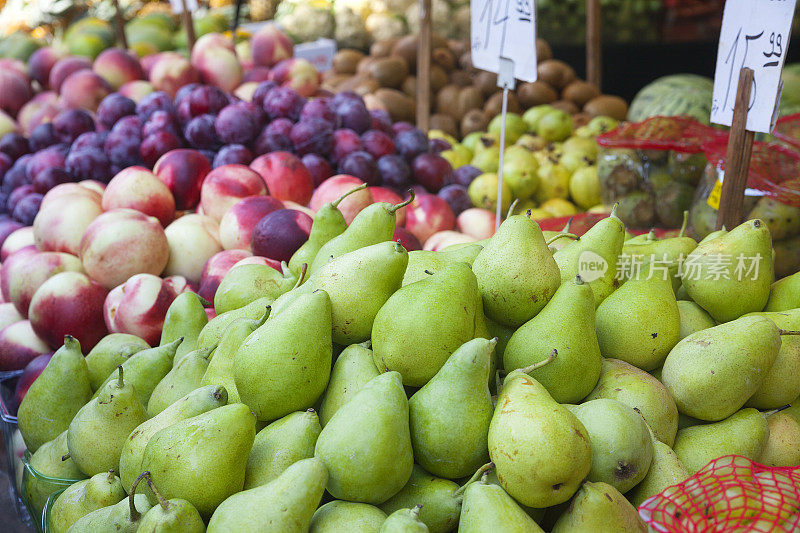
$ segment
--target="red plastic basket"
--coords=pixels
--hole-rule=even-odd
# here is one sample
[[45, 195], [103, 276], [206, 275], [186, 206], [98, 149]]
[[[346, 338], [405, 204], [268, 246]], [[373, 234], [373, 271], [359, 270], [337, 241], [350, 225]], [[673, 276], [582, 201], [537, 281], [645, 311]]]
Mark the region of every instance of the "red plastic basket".
[[767, 467], [742, 456], [730, 455], [716, 459], [682, 483], [669, 487], [657, 495], [652, 497], [639, 506], [639, 515], [655, 531], [674, 533], [690, 533], [713, 532], [719, 533], [750, 532], [797, 532], [800, 528], [800, 468], [778, 467]]

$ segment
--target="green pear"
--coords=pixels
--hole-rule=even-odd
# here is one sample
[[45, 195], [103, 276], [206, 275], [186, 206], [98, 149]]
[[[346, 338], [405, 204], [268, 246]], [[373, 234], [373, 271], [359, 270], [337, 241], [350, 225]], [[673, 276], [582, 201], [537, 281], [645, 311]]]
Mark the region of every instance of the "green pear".
[[489, 373], [496, 341], [479, 338], [467, 342], [455, 351], [433, 378], [413, 395], [409, 401], [410, 426], [412, 445], [416, 462], [434, 475], [454, 479], [469, 475], [489, 460], [487, 445], [488, 430], [494, 410], [488, 385]]
[[604, 531], [619, 533], [647, 533], [648, 527], [640, 517], [637, 511], [615, 487], [603, 482], [593, 482], [587, 481], [582, 486], [573, 499], [568, 509], [558, 520], [552, 530], [553, 533], [593, 533]]
[[257, 433], [246, 464], [244, 490], [263, 485], [275, 479], [292, 464], [300, 460], [313, 457], [317, 439], [322, 429], [316, 412], [312, 409], [295, 412], [273, 422]]
[[48, 530], [53, 533], [65, 533], [73, 523], [85, 515], [101, 508], [114, 505], [126, 498], [126, 493], [118, 477], [114, 475], [113, 470], [106, 473], [100, 473], [87, 480], [80, 481], [68, 487], [55, 500], [50, 510], [48, 518]]
[[680, 319], [680, 328], [679, 341], [692, 334], [715, 326], [716, 323], [707, 312], [694, 302], [685, 300], [678, 300], [677, 303]]
[[111, 470], [118, 471], [120, 456], [126, 440], [134, 429], [147, 420], [147, 414], [132, 384], [124, 379], [124, 368], [120, 365], [117, 378], [106, 384], [96, 397], [87, 403], [75, 416], [68, 428], [68, 446], [71, 457], [82, 471], [90, 476]]
[[481, 300], [476, 278], [469, 266], [463, 263], [456, 262], [423, 280], [401, 288], [391, 296], [376, 316], [372, 331], [372, 344], [376, 367], [380, 369], [397, 370], [402, 376], [404, 385], [420, 387], [429, 381], [458, 347], [475, 337], [477, 322], [482, 319]]
[[313, 515], [310, 525], [309, 533], [377, 533], [387, 517], [386, 513], [374, 506], [368, 504], [334, 500], [319, 507]]
[[[776, 409], [789, 403], [800, 394], [800, 337], [787, 335], [781, 337], [781, 344], [774, 362], [757, 390], [748, 400], [745, 405], [763, 410], [768, 409]], [[773, 312], [755, 313], [770, 319], [778, 327], [785, 330], [800, 330], [800, 309], [794, 309], [783, 312]]]
[[331, 302], [325, 291], [316, 291], [310, 294], [302, 295], [281, 313], [271, 318], [247, 337], [234, 356], [234, 378], [237, 390], [242, 401], [253, 410], [258, 420], [267, 421], [275, 420], [292, 412], [310, 407], [321, 396], [329, 379], [332, 359], [331, 322]]
[[[341, 345], [363, 342], [369, 339], [376, 315], [392, 294], [400, 288], [402, 278], [407, 266], [408, 253], [398, 242], [386, 241], [343, 254], [322, 266], [301, 286], [293, 291], [298, 294], [309, 294], [321, 288], [330, 296], [332, 316], [332, 341]], [[284, 311], [274, 304], [272, 314], [278, 314]]]
[[516, 500], [522, 504], [531, 507], [544, 508], [566, 501], [574, 494], [592, 467], [592, 450], [588, 433], [581, 422], [566, 408], [557, 403], [542, 385], [522, 371], [514, 370], [506, 378], [497, 399], [497, 405], [489, 428], [488, 443], [490, 456], [496, 467], [497, 475], [503, 488]]
[[353, 344], [344, 349], [336, 360], [333, 366], [330, 379], [321, 401], [319, 412], [320, 423], [324, 427], [337, 410], [358, 392], [367, 382], [380, 374], [374, 363], [372, 351], [359, 344]]
[[416, 250], [408, 253], [408, 265], [403, 278], [402, 286], [408, 285], [426, 278], [430, 275], [442, 269], [453, 262], [462, 262], [471, 266], [479, 253], [484, 248], [476, 243], [469, 243], [464, 246], [456, 248], [448, 248], [444, 250], [433, 251], [425, 250]]
[[137, 533], [205, 533], [205, 525], [199, 513], [188, 501], [181, 499], [166, 500], [157, 490], [153, 484], [149, 474], [145, 472], [144, 474], [150, 488], [157, 498], [158, 502], [145, 513], [140, 522]]
[[759, 462], [769, 467], [795, 467], [800, 465], [800, 423], [792, 416], [784, 412], [778, 412], [767, 416], [769, 435]]
[[142, 462], [145, 448], [151, 437], [161, 430], [176, 423], [212, 410], [227, 404], [227, 393], [223, 387], [211, 385], [196, 389], [171, 405], [157, 415], [142, 423], [132, 431], [126, 440], [120, 455], [119, 467], [120, 477], [124, 487], [131, 487], [137, 476], [143, 471]]
[[433, 476], [417, 465], [414, 465], [410, 479], [402, 489], [388, 500], [379, 506], [382, 511], [389, 514], [403, 508], [409, 508], [418, 504], [422, 505], [419, 515], [419, 520], [425, 524], [431, 533], [446, 533], [453, 530], [457, 524], [461, 510], [462, 492], [455, 482]]
[[341, 201], [351, 194], [365, 188], [365, 183], [346, 192], [339, 198], [320, 207], [315, 214], [308, 240], [293, 254], [288, 264], [289, 268], [295, 275], [300, 276], [301, 269], [303, 264], [310, 265], [313, 261], [322, 246], [335, 237], [343, 233], [347, 228], [347, 223], [338, 207]]
[[235, 320], [239, 318], [247, 318], [253, 320], [258, 320], [264, 315], [264, 311], [272, 302], [271, 298], [262, 297], [241, 308], [218, 315], [208, 322], [201, 331], [198, 337], [196, 349], [205, 348], [219, 344], [222, 336], [230, 324]]
[[781, 345], [781, 330], [770, 320], [762, 316], [745, 317], [692, 334], [678, 343], [667, 357], [662, 370], [662, 381], [674, 398], [679, 411], [693, 417], [709, 421], [717, 421], [728, 417], [740, 409], [758, 389], [775, 361]]
[[204, 300], [194, 292], [189, 291], [179, 294], [173, 301], [167, 311], [165, 318], [160, 342], [161, 346], [171, 343], [179, 338], [183, 338], [176, 352], [174, 362], [176, 363], [187, 354], [196, 349], [198, 336], [208, 322], [208, 318], [203, 305]]
[[458, 529], [460, 533], [482, 533], [488, 531], [502, 533], [543, 533], [543, 531], [533, 519], [519, 506], [515, 500], [498, 485], [490, 484], [484, 479], [467, 484], [464, 494]]
[[748, 313], [763, 310], [769, 297], [773, 276], [772, 243], [768, 227], [759, 218], [742, 224], [722, 236], [701, 242], [695, 250], [688, 255], [682, 266], [682, 282], [689, 296], [702, 307], [718, 322], [728, 322]]
[[622, 360], [644, 370], [652, 370], [661, 366], [670, 351], [679, 340], [680, 330], [680, 317], [674, 293], [669, 282], [661, 273], [649, 271], [627, 282], [604, 300], [597, 309], [596, 318], [596, 330], [601, 353], [604, 357]]
[[430, 529], [418, 518], [422, 505], [418, 505], [413, 508], [406, 508], [398, 510], [389, 515], [380, 528], [379, 533], [428, 533]]
[[68, 529], [68, 533], [94, 533], [102, 531], [111, 531], [121, 533], [136, 533], [143, 516], [151, 507], [147, 497], [142, 494], [136, 494], [136, 489], [142, 478], [141, 475], [133, 485], [128, 497], [115, 504], [98, 509], [83, 516], [79, 519]]
[[652, 461], [653, 455], [652, 439], [646, 422], [634, 409], [616, 400], [601, 398], [569, 408], [587, 429], [592, 449], [592, 466], [587, 478], [590, 481], [601, 481], [611, 485], [621, 492], [627, 492], [645, 477]]
[[602, 359], [595, 329], [595, 307], [591, 287], [578, 276], [575, 280], [563, 283], [540, 313], [516, 330], [506, 346], [503, 358], [504, 369], [509, 370], [523, 368], [546, 360], [555, 349], [557, 355], [551, 363], [530, 373], [550, 394], [558, 403], [573, 403], [579, 401], [592, 391], [600, 375]]
[[[34, 509], [35, 513], [40, 515], [51, 493], [64, 488], [64, 483], [70, 480], [76, 482], [86, 478], [70, 456], [67, 443], [67, 432], [66, 430], [53, 440], [42, 445], [30, 456], [25, 467], [23, 489], [30, 506]], [[59, 482], [52, 482], [47, 478], [58, 478]]]
[[[476, 474], [480, 473], [481, 477], [487, 483], [502, 486], [497, 476], [496, 471], [493, 467], [493, 462], [481, 468]], [[544, 527], [542, 520], [544, 519], [546, 509], [539, 509], [518, 504], [533, 520]], [[461, 486], [461, 497], [463, 500], [463, 490], [469, 485], [470, 481], [468, 481]], [[549, 508], [551, 509], [555, 509], [567, 504], [567, 502]], [[482, 476], [484, 469], [488, 475], [484, 478]], [[490, 469], [486, 469], [486, 467], [491, 467]]]
[[196, 350], [185, 355], [178, 364], [173, 367], [159, 382], [153, 390], [147, 405], [147, 416], [152, 418], [177, 400], [201, 386], [201, 380], [209, 365], [209, 359], [217, 346]]
[[770, 295], [763, 311], [770, 311], [768, 312], [783, 311], [796, 308], [800, 308], [800, 272], [796, 273], [774, 282], [770, 289]]
[[227, 391], [229, 403], [241, 403], [233, 375], [234, 356], [239, 347], [250, 334], [264, 324], [270, 315], [270, 311], [268, 307], [260, 320], [245, 318], [238, 318], [232, 321], [224, 332], [200, 381], [201, 386], [218, 384], [224, 386]]
[[255, 436], [255, 420], [249, 409], [243, 404], [234, 404], [216, 408], [191, 418], [179, 421], [160, 430], [151, 437], [144, 450], [141, 466], [143, 470], [149, 471], [153, 482], [160, 493], [167, 499], [180, 498], [189, 502], [205, 517], [210, 517], [220, 503], [243, 488], [246, 462]]
[[526, 216], [514, 215], [504, 221], [475, 259], [472, 268], [477, 279], [486, 315], [494, 321], [507, 326], [518, 327], [537, 315], [553, 296], [561, 282], [559, 268], [548, 248], [538, 224]]
[[689, 477], [689, 473], [673, 450], [666, 444], [657, 440], [653, 440], [653, 460], [647, 474], [639, 484], [626, 494], [632, 505], [637, 507], [650, 497], [660, 493], [667, 487], [681, 483]]
[[[611, 215], [599, 221], [581, 237], [554, 253], [553, 257], [560, 268], [562, 283], [570, 281], [580, 274], [588, 281], [592, 289], [597, 306], [620, 285], [616, 278], [617, 272], [617, 262], [622, 250], [625, 234], [625, 227], [613, 209]], [[596, 278], [590, 281], [586, 273], [590, 273]]]
[[[490, 377], [490, 381], [494, 382], [494, 370], [503, 366], [503, 362], [505, 350], [510, 340], [517, 328], [513, 328], [499, 324], [484, 316], [484, 322], [488, 331], [487, 338], [496, 338], [497, 342], [495, 349], [495, 356], [493, 364], [493, 371]], [[493, 383], [489, 383], [491, 388]]]
[[654, 377], [647, 373], [623, 361], [612, 359], [604, 359], [599, 381], [594, 389], [585, 399], [587, 401], [602, 398], [616, 400], [630, 407], [639, 413], [645, 420], [653, 432], [655, 437], [669, 446], [673, 445], [678, 423], [678, 411], [674, 401], [665, 386]]
[[308, 273], [312, 275], [329, 261], [345, 254], [370, 245], [392, 240], [396, 224], [396, 211], [412, 202], [414, 198], [413, 191], [409, 198], [400, 204], [394, 205], [384, 202], [379, 202], [371, 204], [358, 213], [344, 232], [330, 240], [321, 246], [313, 261], [309, 266]]
[[18, 408], [17, 416], [18, 426], [28, 449], [32, 453], [45, 443], [53, 440], [66, 430], [74, 416], [92, 397], [87, 364], [80, 350], [80, 345], [76, 339], [66, 335], [63, 347], [57, 350], [40, 375], [31, 385]]
[[[180, 338], [168, 344], [140, 351], [129, 358], [121, 364], [124, 371], [126, 381], [132, 385], [142, 405], [146, 406], [152, 393], [156, 386], [172, 369], [174, 356], [181, 342]], [[117, 378], [117, 373], [113, 372], [107, 378], [101, 387], [94, 395], [95, 399], [106, 385]]]
[[690, 474], [694, 474], [712, 460], [727, 455], [740, 455], [759, 462], [769, 437], [769, 429], [767, 421], [763, 414], [752, 408], [745, 408], [718, 422], [684, 428], [678, 431], [673, 449]]
[[112, 333], [103, 337], [85, 357], [88, 368], [91, 387], [93, 391], [97, 391], [111, 373], [120, 365], [131, 356], [150, 347], [144, 340], [134, 335], [122, 333]]
[[234, 267], [223, 278], [215, 294], [214, 301], [214, 307], [217, 313], [220, 314], [241, 308], [260, 298], [275, 299], [292, 288], [299, 280], [285, 267], [282, 274], [270, 266], [253, 264], [246, 264]]
[[208, 524], [208, 533], [226, 533], [234, 531], [251, 531], [285, 533], [302, 533], [308, 531], [314, 513], [323, 494], [328, 476], [325, 466], [319, 459], [310, 458], [296, 462], [270, 483], [232, 495], [219, 505]]
[[323, 461], [328, 468], [329, 476], [326, 489], [335, 498], [374, 504], [382, 503], [401, 490], [410, 477], [413, 466], [413, 457], [408, 420], [408, 403], [398, 372], [387, 372], [371, 380], [349, 401], [338, 410], [324, 427], [316, 443], [315, 456]]

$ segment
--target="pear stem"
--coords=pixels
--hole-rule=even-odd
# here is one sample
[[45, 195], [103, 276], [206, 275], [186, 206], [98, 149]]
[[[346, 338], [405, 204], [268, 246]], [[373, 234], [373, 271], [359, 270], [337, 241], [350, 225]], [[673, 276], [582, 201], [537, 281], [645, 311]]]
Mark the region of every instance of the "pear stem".
[[214, 343], [213, 345], [201, 350], [199, 354], [201, 358], [208, 360], [213, 352], [215, 351], [218, 345], [218, 343]]
[[530, 219], [532, 215], [532, 213], [531, 209], [527, 209], [526, 212], [526, 217]]
[[306, 263], [301, 264], [300, 274], [293, 288], [294, 289], [298, 287], [304, 282], [307, 272], [308, 268], [308, 264]]
[[619, 204], [618, 202], [613, 205], [611, 212], [609, 216], [615, 218], [619, 219], [619, 217], [617, 215], [617, 211]]
[[769, 417], [775, 414], [791, 407], [791, 404], [787, 404], [783, 406], [773, 410], [764, 412], [761, 414], [763, 414], [765, 418]]
[[367, 183], [363, 183], [363, 184], [351, 189], [335, 200], [331, 204], [334, 208], [338, 208], [339, 203], [351, 194], [352, 194], [367, 187]]
[[123, 369], [122, 365], [118, 365], [118, 382], [117, 384], [120, 389], [124, 386], [123, 375]]
[[196, 296], [203, 307], [209, 307], [213, 305], [212, 302], [210, 302], [201, 296], [195, 294]]
[[402, 245], [400, 240], [399, 239], [396, 241], [395, 250], [396, 252], [401, 253], [404, 249]]
[[131, 487], [129, 494], [130, 518], [132, 522], [138, 521], [140, 514], [136, 508], [135, 509], [134, 498], [137, 486], [140, 482], [145, 476], [149, 477], [150, 473], [149, 471], [144, 471], [136, 478]]
[[414, 518], [418, 519], [421, 508], [422, 510], [423, 505], [422, 504], [418, 504], [413, 508], [411, 509], [411, 513]]
[[148, 485], [159, 501], [160, 504], [165, 511], [169, 511], [169, 503], [158, 491], [152, 481], [150, 472], [143, 473], [146, 474], [145, 478]]
[[679, 232], [678, 237], [682, 237], [684, 236], [688, 226], [689, 215], [689, 211], [684, 209], [683, 214], [683, 218], [682, 225]]
[[562, 230], [562, 233], [569, 233], [570, 227], [571, 229], [571, 224], [573, 223], [574, 217], [570, 217], [569, 219]]
[[486, 474], [495, 467], [494, 462], [490, 462], [486, 464], [481, 466], [470, 478], [467, 482], [454, 492], [454, 496], [459, 496], [466, 490], [467, 486], [476, 481], [481, 477]]
[[557, 354], [557, 350], [555, 348], [548, 357], [548, 358], [535, 364], [523, 368], [517, 369], [526, 374], [528, 374], [549, 364], [556, 358]]
[[646, 238], [647, 243], [648, 242], [656, 241], [654, 228], [651, 228], [651, 229], [647, 235]]
[[394, 214], [398, 210], [410, 204], [414, 200], [415, 196], [413, 189], [408, 189], [409, 198], [403, 202], [392, 206], [387, 209], [390, 214]]
[[265, 313], [263, 315], [259, 320], [256, 325], [256, 329], [264, 324], [270, 315], [271, 310], [271, 306], [267, 305], [265, 309]]
[[64, 454], [61, 458], [62, 461], [66, 461], [70, 459], [71, 457], [70, 453], [66, 453], [68, 454]]
[[550, 245], [551, 244], [555, 241], [563, 237], [571, 239], [578, 240], [581, 238], [575, 234], [562, 232], [555, 235], [546, 241], [546, 245]]
[[511, 204], [507, 212], [506, 218], [509, 218], [513, 213], [515, 209], [519, 202], [519, 198], [516, 198]]
[[787, 330], [779, 329], [779, 335], [783, 336], [784, 335], [800, 335], [800, 331]]
[[108, 472], [108, 479], [109, 483], [113, 482], [113, 480], [115, 476], [115, 471], [112, 469], [111, 468]]

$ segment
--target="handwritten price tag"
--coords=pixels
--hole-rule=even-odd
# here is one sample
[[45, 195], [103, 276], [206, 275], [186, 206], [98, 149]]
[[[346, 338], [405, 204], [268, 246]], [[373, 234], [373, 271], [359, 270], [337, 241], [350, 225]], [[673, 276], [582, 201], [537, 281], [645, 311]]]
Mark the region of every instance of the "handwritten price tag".
[[537, 79], [535, 7], [534, 0], [471, 0], [471, 53], [473, 65], [477, 68], [497, 73], [500, 71], [500, 57], [512, 60], [514, 64], [514, 78], [531, 82]]
[[337, 50], [337, 46], [335, 40], [321, 38], [316, 41], [299, 44], [294, 47], [294, 56], [302, 58], [307, 60], [313, 64], [320, 73], [331, 69], [333, 58]]
[[754, 77], [747, 119], [747, 129], [756, 132], [770, 133], [773, 129], [781, 86], [780, 77], [788, 47], [792, 20], [797, 0], [726, 0], [717, 59], [711, 114], [711, 122], [731, 126], [740, 70], [745, 67], [753, 69]]

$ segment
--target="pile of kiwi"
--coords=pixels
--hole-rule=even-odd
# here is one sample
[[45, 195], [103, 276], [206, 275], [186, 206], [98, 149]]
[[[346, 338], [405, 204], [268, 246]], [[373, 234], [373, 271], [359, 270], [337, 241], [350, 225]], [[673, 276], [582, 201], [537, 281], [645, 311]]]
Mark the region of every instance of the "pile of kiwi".
[[[431, 127], [443, 130], [458, 138], [475, 131], [485, 131], [492, 118], [500, 113], [503, 98], [495, 74], [473, 68], [467, 40], [450, 40], [434, 35], [432, 41], [430, 77], [431, 97]], [[416, 71], [418, 38], [415, 34], [403, 38], [375, 41], [367, 55], [357, 50], [345, 49], [338, 51], [333, 60], [333, 68], [323, 75], [323, 87], [333, 92], [352, 91], [362, 95], [369, 107], [386, 109], [395, 121], [414, 121], [416, 112]], [[538, 78], [536, 82], [518, 84], [516, 90], [508, 95], [508, 112], [520, 113], [536, 105], [549, 104], [576, 116], [576, 123], [582, 123], [595, 116], [606, 115], [622, 121], [627, 115], [627, 102], [616, 96], [603, 95], [592, 85], [576, 77], [574, 69], [564, 62], [553, 58], [551, 48], [544, 40], [537, 39]]]

